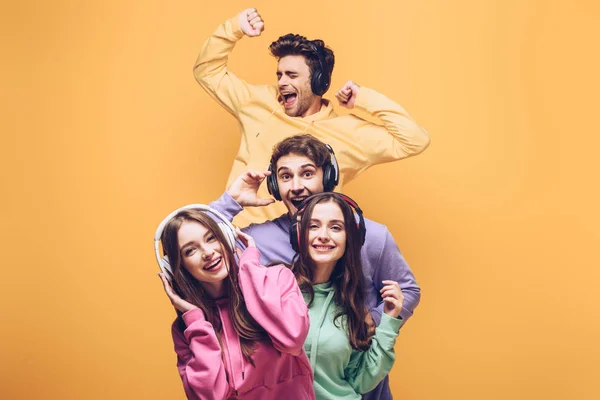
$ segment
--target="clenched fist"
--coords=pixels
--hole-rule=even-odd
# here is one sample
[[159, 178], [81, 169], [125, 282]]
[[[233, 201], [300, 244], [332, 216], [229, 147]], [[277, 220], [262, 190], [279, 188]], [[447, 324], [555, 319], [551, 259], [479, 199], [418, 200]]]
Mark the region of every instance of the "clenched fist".
[[355, 101], [360, 87], [352, 81], [348, 81], [335, 95], [340, 105], [346, 108], [351, 109], [354, 107]]
[[243, 11], [238, 14], [238, 19], [240, 27], [243, 33], [247, 36], [251, 37], [260, 36], [264, 28], [264, 22], [262, 18], [258, 12], [255, 8], [250, 8]]

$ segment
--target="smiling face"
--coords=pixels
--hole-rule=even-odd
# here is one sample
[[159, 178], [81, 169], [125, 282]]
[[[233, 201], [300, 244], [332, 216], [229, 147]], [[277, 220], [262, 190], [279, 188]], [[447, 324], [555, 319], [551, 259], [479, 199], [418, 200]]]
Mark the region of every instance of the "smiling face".
[[177, 238], [179, 245], [181, 264], [194, 278], [201, 282], [206, 289], [215, 297], [221, 294], [223, 281], [228, 276], [229, 272], [227, 257], [222, 245], [217, 239], [214, 233], [201, 223], [194, 221], [186, 221], [181, 224], [177, 234]]
[[300, 203], [310, 195], [323, 192], [323, 168], [317, 167], [311, 159], [305, 156], [295, 153], [290, 153], [279, 158], [276, 165], [277, 182], [282, 200], [291, 215], [295, 213]]
[[283, 102], [285, 112], [288, 116], [295, 117], [305, 117], [313, 114], [319, 111], [321, 106], [321, 97], [314, 94], [311, 88], [311, 72], [304, 56], [300, 55], [289, 55], [281, 58], [278, 63], [277, 74], [279, 93]]
[[346, 232], [343, 213], [339, 205], [332, 200], [325, 202], [316, 204], [311, 215], [308, 233], [308, 254], [315, 264], [317, 269], [333, 271], [335, 264], [344, 254], [346, 247]]

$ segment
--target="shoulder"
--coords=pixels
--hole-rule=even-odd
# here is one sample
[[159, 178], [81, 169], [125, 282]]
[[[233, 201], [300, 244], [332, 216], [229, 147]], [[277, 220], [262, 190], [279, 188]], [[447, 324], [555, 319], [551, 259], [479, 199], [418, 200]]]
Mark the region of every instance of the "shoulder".
[[393, 242], [392, 236], [387, 226], [369, 219], [364, 218], [365, 222], [366, 234], [365, 243], [362, 249], [369, 254], [380, 254], [383, 249], [388, 243], [390, 240]]

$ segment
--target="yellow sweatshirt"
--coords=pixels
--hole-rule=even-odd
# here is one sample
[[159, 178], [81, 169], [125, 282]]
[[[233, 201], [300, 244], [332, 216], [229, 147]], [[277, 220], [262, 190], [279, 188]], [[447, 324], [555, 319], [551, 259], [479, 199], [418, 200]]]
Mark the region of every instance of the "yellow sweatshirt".
[[[310, 133], [322, 141], [331, 145], [335, 152], [340, 169], [340, 179], [335, 191], [341, 191], [344, 185], [373, 165], [394, 161], [421, 153], [430, 144], [427, 132], [417, 124], [400, 105], [372, 89], [360, 87], [355, 103], [355, 108], [365, 111], [377, 119], [381, 124], [375, 124], [354, 115], [336, 116], [330, 101], [324, 99], [320, 111], [307, 117], [290, 117], [285, 114], [283, 106], [278, 100], [277, 85], [251, 85], [230, 72], [227, 67], [228, 57], [236, 42], [244, 36], [241, 30], [236, 16], [221, 24], [205, 43], [194, 67], [194, 76], [200, 84], [217, 102], [239, 120], [242, 136], [239, 150], [228, 178], [227, 187], [246, 169], [265, 170], [268, 166], [274, 145], [285, 138], [300, 133]], [[235, 221], [240, 226], [275, 218], [287, 211], [281, 201], [267, 207], [252, 207], [239, 214]], [[269, 197], [266, 184], [262, 184], [258, 193], [260, 197]]]

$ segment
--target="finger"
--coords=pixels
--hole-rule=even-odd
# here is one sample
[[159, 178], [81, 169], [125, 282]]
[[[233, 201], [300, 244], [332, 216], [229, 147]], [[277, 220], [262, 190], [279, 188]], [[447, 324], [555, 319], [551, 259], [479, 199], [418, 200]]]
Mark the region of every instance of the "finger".
[[275, 202], [275, 199], [271, 198], [269, 199], [258, 199], [257, 201], [257, 205], [260, 206], [266, 206], [271, 204]]
[[247, 13], [247, 17], [248, 21], [252, 20], [254, 18], [258, 15], [258, 12], [255, 10]]
[[382, 284], [387, 285], [394, 285], [400, 287], [399, 283], [397, 281], [389, 280], [384, 280], [383, 279]]
[[399, 293], [393, 290], [390, 290], [383, 292], [381, 295], [382, 298], [391, 297], [398, 298], [399, 300]]
[[249, 235], [245, 233], [238, 229], [237, 228], [236, 233], [237, 233], [239, 238], [243, 238], [244, 241], [246, 246], [247, 247], [251, 246], [255, 246], [254, 239]]
[[253, 27], [256, 32], [259, 33], [263, 31], [264, 31], [264, 22], [261, 21], [261, 22], [256, 23]]
[[250, 25], [254, 28], [259, 22], [263, 22], [261, 17], [257, 15], [256, 15], [252, 17], [249, 17], [249, 21]]
[[399, 287], [397, 287], [391, 284], [386, 284], [388, 285], [384, 285], [380, 290], [380, 292], [382, 292], [386, 290], [397, 289], [399, 290]]
[[343, 94], [340, 94], [336, 95], [336, 97], [338, 100], [339, 101], [345, 103], [348, 101], [348, 96], [347, 96]]

